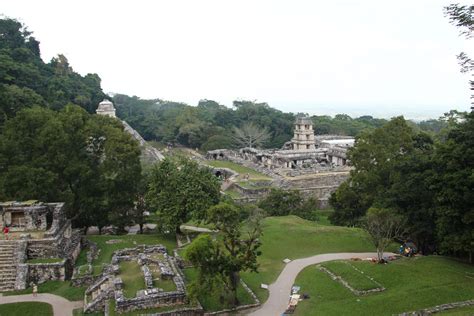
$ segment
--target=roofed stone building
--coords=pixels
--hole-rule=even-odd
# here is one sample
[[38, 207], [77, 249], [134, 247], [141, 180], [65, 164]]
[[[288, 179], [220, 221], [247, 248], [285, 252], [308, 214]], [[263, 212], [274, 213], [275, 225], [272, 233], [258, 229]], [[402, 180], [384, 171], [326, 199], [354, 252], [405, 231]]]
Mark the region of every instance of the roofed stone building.
[[112, 117], [116, 117], [115, 111], [116, 112], [115, 108], [112, 102], [106, 99], [105, 99], [101, 102], [100, 102], [96, 111], [97, 114], [99, 115], [103, 115]]
[[294, 131], [294, 136], [292, 140], [292, 150], [315, 150], [315, 139], [312, 120], [308, 117], [299, 117], [296, 119]]
[[[7, 226], [10, 232], [7, 240], [0, 240], [0, 269], [2, 277], [0, 279], [0, 291], [17, 290], [26, 288], [30, 282], [40, 283], [50, 280], [66, 280], [72, 275], [74, 263], [80, 251], [80, 232], [72, 230], [71, 223], [64, 211], [64, 203], [44, 203], [32, 200], [23, 202], [8, 202], [0, 203], [0, 230]], [[34, 259], [34, 263], [28, 261]]]

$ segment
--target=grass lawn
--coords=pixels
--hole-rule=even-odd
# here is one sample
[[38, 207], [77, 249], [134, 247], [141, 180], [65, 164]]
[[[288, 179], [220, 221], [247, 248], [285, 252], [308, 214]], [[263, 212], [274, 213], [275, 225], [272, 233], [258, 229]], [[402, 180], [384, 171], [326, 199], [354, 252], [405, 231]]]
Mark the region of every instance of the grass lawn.
[[322, 266], [326, 268], [338, 276], [340, 276], [351, 285], [354, 289], [361, 290], [368, 290], [373, 289], [381, 287], [373, 281], [369, 279], [369, 276], [354, 269], [352, 263], [348, 261], [333, 261], [322, 264]]
[[[38, 285], [38, 293], [49, 293], [57, 295], [65, 298], [71, 301], [76, 301], [84, 299], [84, 293], [87, 287], [72, 287], [69, 281], [49, 281]], [[23, 290], [4, 292], [3, 295], [8, 296], [12, 295], [31, 294], [33, 289], [28, 288]]]
[[249, 180], [261, 180], [263, 181], [268, 180], [272, 180], [271, 178], [253, 169], [243, 166], [239, 164], [228, 161], [220, 160], [211, 160], [206, 162], [208, 165], [219, 168], [226, 168], [231, 169], [239, 173], [239, 178], [242, 178], [245, 174], [249, 173]]
[[[474, 267], [443, 257], [432, 256], [428, 257], [404, 258], [385, 265], [374, 264], [366, 261], [350, 262], [356, 267], [382, 284], [387, 290], [380, 293], [357, 297], [339, 283], [331, 279], [326, 273], [319, 271], [316, 266], [307, 267], [298, 276], [294, 284], [301, 286], [301, 293], [309, 293], [310, 299], [302, 301], [297, 307], [295, 315], [367, 315], [369, 310], [371, 315], [391, 315], [409, 311], [414, 311], [446, 303], [468, 300], [474, 298], [474, 288], [472, 279], [467, 277], [468, 273], [472, 273]], [[462, 309], [458, 309], [459, 315], [467, 315], [470, 311], [469, 307], [466, 314]], [[455, 309], [451, 313], [456, 313]]]
[[[207, 293], [206, 297], [198, 297], [198, 299], [201, 304], [206, 311], [217, 311], [225, 309], [231, 307], [225, 303], [227, 302], [220, 302], [220, 293], [224, 291], [217, 288], [211, 293]], [[239, 285], [237, 289], [237, 297], [241, 305], [251, 304], [255, 302], [247, 291], [240, 285]], [[186, 279], [188, 283], [192, 282], [197, 276], [197, 271], [193, 268], [188, 268], [183, 270]]]
[[136, 292], [139, 290], [145, 289], [146, 287], [144, 279], [144, 275], [141, 269], [139, 264], [135, 261], [124, 261], [119, 263], [120, 272], [119, 276], [122, 280], [124, 284], [123, 290], [124, 296], [128, 298], [132, 298], [136, 296]]
[[[171, 234], [172, 235], [144, 234], [142, 235], [107, 235], [87, 236], [88, 239], [96, 243], [101, 250], [98, 258], [93, 263], [93, 270], [95, 275], [101, 273], [103, 264], [110, 263], [113, 252], [119, 249], [133, 247], [143, 244], [151, 245], [152, 244], [163, 244], [170, 253], [176, 246], [175, 236]], [[106, 242], [112, 239], [117, 240], [121, 240], [121, 242], [112, 244], [107, 244]]]
[[232, 189], [227, 189], [229, 190], [224, 191], [226, 195], [227, 195], [232, 198], [236, 199], [241, 198], [243, 197], [241, 193], [236, 190]]
[[51, 305], [46, 303], [38, 302], [23, 302], [19, 303], [0, 304], [0, 316], [11, 316], [15, 315], [28, 316], [53, 316], [53, 310]]
[[[153, 283], [154, 287], [160, 288], [164, 290], [166, 292], [174, 291], [176, 290], [176, 286], [172, 279], [162, 279], [161, 276], [160, 269], [158, 265], [149, 265], [149, 267], [153, 277]], [[154, 256], [156, 259], [163, 260], [164, 256], [162, 254], [158, 254]]]
[[252, 181], [251, 179], [248, 181], [239, 181], [238, 183], [241, 187], [249, 189], [260, 189], [271, 188], [271, 184], [270, 180], [260, 181]]
[[285, 265], [282, 260], [286, 258], [294, 259], [301, 258], [324, 253], [347, 252], [357, 252], [374, 251], [373, 247], [370, 243], [366, 232], [361, 229], [335, 226], [322, 225], [315, 222], [304, 220], [296, 216], [286, 216], [282, 217], [269, 217], [264, 219], [262, 223], [263, 235], [261, 238], [262, 246], [260, 247], [262, 254], [258, 260], [260, 265], [259, 269], [259, 273], [243, 273], [242, 275], [245, 282], [249, 285], [263, 303], [268, 298], [268, 291], [260, 288], [260, 283], [270, 284], [274, 282]]

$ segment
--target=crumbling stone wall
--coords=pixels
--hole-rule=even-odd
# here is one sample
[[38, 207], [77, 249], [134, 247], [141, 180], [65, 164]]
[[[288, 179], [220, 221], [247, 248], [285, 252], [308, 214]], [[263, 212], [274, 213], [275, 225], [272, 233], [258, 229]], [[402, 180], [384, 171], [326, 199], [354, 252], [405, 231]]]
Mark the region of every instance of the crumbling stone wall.
[[58, 280], [62, 281], [66, 280], [66, 260], [56, 263], [44, 263], [28, 264], [28, 283], [32, 282], [37, 283], [43, 283], [47, 281]]

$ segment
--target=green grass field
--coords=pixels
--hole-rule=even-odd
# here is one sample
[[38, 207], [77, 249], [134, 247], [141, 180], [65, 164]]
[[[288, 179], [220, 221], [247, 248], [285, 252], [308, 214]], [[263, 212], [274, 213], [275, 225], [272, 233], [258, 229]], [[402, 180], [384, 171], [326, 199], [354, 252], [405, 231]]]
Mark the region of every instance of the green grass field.
[[146, 288], [144, 278], [144, 276], [139, 264], [135, 261], [124, 261], [119, 263], [120, 272], [119, 276], [122, 280], [124, 284], [123, 290], [124, 296], [128, 298], [132, 298], [136, 296], [136, 292]]
[[53, 310], [51, 305], [46, 303], [36, 302], [23, 302], [19, 303], [0, 304], [0, 316], [12, 316], [16, 315], [27, 316], [53, 316]]
[[354, 289], [359, 290], [367, 290], [374, 289], [380, 287], [378, 284], [373, 281], [364, 273], [362, 273], [353, 268], [354, 266], [351, 262], [347, 261], [333, 261], [322, 264], [322, 266], [326, 268], [333, 273], [341, 277], [351, 285]]
[[[87, 287], [72, 287], [68, 281], [65, 282], [61, 281], [49, 281], [38, 285], [38, 293], [49, 293], [57, 295], [65, 298], [71, 301], [76, 301], [84, 299], [84, 293]], [[4, 292], [3, 295], [8, 296], [12, 295], [31, 294], [33, 289], [28, 288], [23, 290]]]
[[[356, 296], [337, 282], [332, 280], [326, 273], [322, 272], [315, 266], [308, 267], [301, 272], [294, 283], [301, 286], [301, 293], [309, 293], [310, 299], [302, 301], [297, 307], [295, 315], [391, 315], [409, 311], [414, 311], [446, 303], [468, 300], [474, 298], [474, 288], [472, 279], [467, 277], [474, 269], [471, 265], [464, 264], [445, 257], [430, 256], [428, 257], [404, 258], [385, 265], [376, 264], [364, 261], [350, 262], [356, 267], [382, 284], [387, 290], [380, 293], [363, 296]], [[448, 311], [447, 315], [469, 315], [471, 308]]]
[[249, 180], [260, 180], [264, 181], [267, 180], [271, 180], [271, 178], [253, 169], [243, 166], [239, 164], [228, 161], [220, 160], [210, 160], [206, 162], [206, 163], [211, 166], [219, 168], [226, 168], [231, 169], [239, 173], [239, 178], [242, 178], [245, 174], [249, 173]]
[[[107, 235], [87, 236], [88, 239], [96, 243], [101, 250], [98, 258], [93, 263], [94, 274], [99, 274], [102, 270], [103, 264], [110, 263], [113, 252], [119, 249], [137, 246], [143, 244], [149, 245], [154, 244], [162, 244], [166, 247], [168, 251], [172, 251], [176, 246], [175, 235], [166, 235], [166, 236], [154, 234], [144, 234], [142, 235], [122, 235], [118, 236], [112, 235]], [[121, 240], [121, 242], [112, 244], [107, 244], [106, 242], [112, 239], [117, 240]]]
[[268, 296], [268, 291], [260, 288], [260, 283], [270, 284], [275, 281], [285, 264], [281, 261], [286, 258], [292, 259], [296, 259], [324, 253], [347, 252], [357, 252], [374, 251], [373, 247], [370, 243], [366, 232], [357, 228], [353, 228], [323, 225], [302, 219], [296, 216], [286, 216], [282, 217], [269, 217], [264, 219], [262, 224], [263, 230], [263, 235], [261, 239], [262, 244], [261, 248], [262, 254], [258, 260], [260, 265], [259, 269], [259, 273], [243, 273], [242, 275], [244, 280], [252, 289], [256, 293], [260, 300], [265, 301]]

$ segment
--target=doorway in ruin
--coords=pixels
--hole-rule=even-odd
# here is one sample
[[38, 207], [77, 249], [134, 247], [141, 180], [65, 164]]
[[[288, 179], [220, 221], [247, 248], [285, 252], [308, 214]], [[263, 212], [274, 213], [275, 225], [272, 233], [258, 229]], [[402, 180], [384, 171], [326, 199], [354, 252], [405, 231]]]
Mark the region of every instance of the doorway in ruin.
[[25, 223], [25, 216], [24, 212], [12, 212], [11, 215], [11, 226], [16, 227], [24, 227]]

